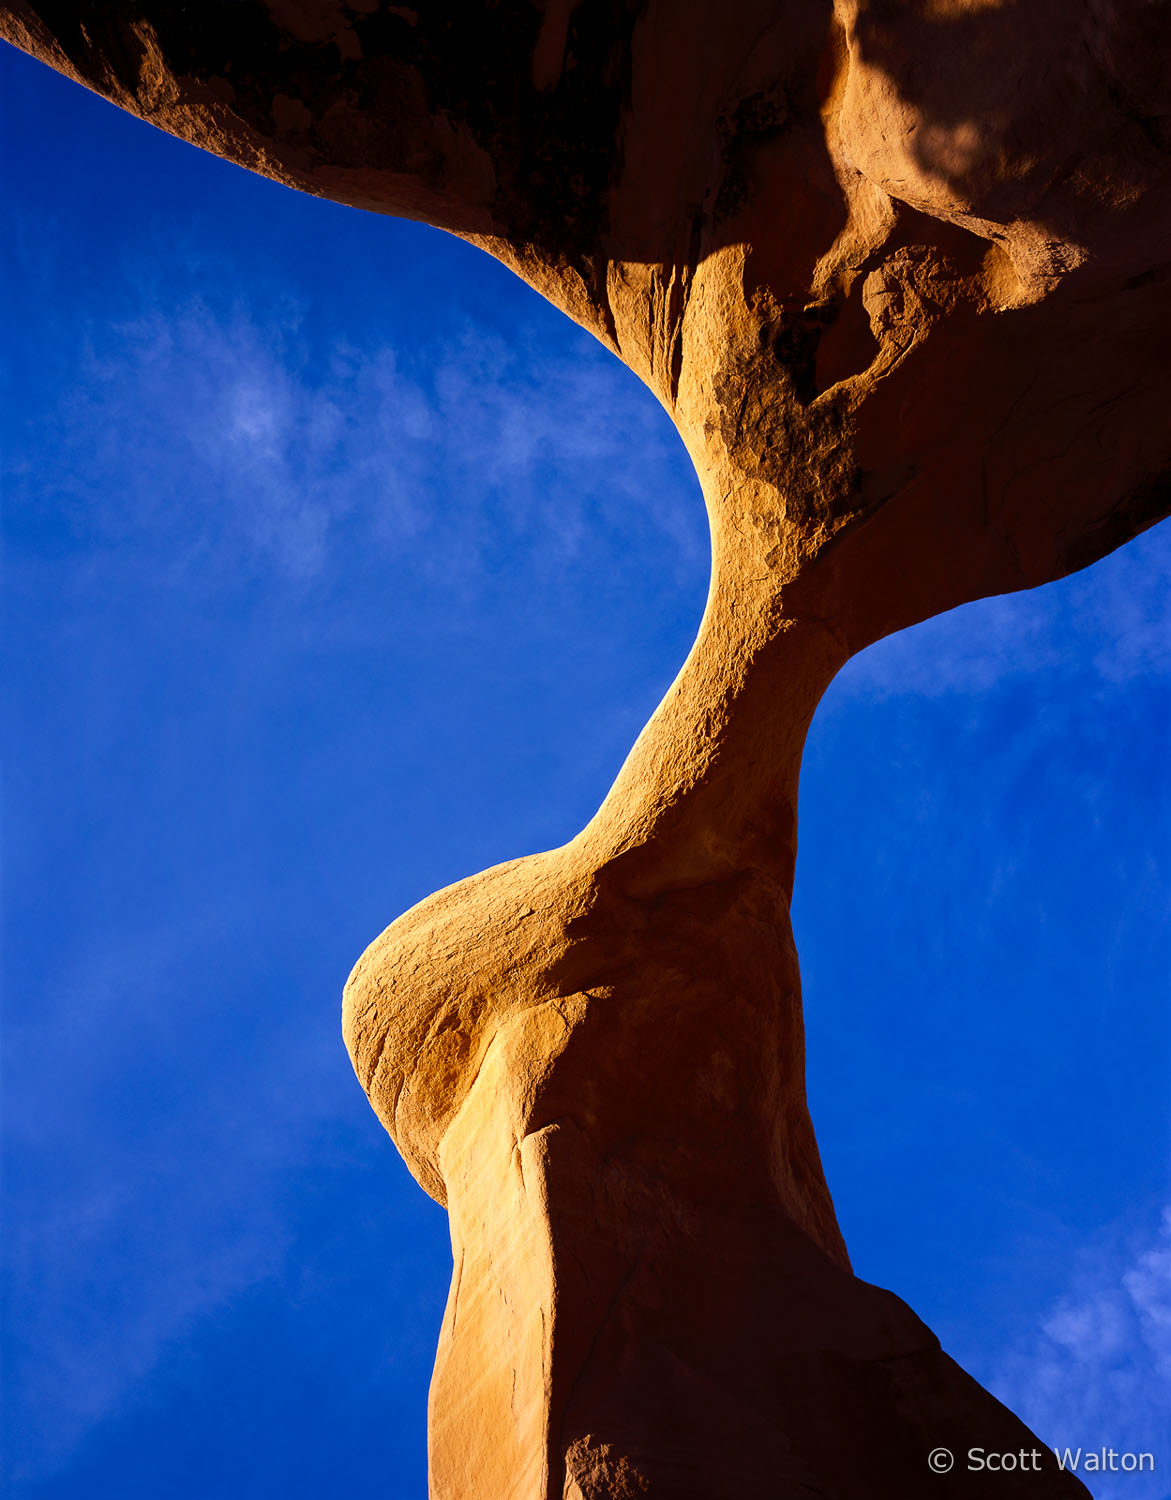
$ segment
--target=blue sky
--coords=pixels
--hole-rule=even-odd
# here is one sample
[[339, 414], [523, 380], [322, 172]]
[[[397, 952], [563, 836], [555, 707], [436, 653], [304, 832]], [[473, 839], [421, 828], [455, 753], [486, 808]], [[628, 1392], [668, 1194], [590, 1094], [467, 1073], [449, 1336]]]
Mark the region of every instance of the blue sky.
[[[435, 232], [302, 198], [167, 139], [8, 50], [0, 58], [4, 151], [5, 1066], [5, 1492], [22, 1500], [233, 1500], [258, 1494], [424, 1500], [426, 1387], [450, 1267], [444, 1215], [409, 1178], [354, 1082], [338, 1033], [339, 992], [351, 963], [388, 920], [434, 889], [500, 860], [564, 841], [589, 817], [688, 649], [706, 593], [708, 546], [697, 482], [665, 415], [631, 374], [490, 259]], [[1100, 1485], [1098, 1495], [1163, 1500], [1171, 1491], [1170, 957], [1171, 672], [1166, 584], [1171, 538], [1154, 531], [1087, 573], [1028, 595], [975, 604], [873, 648], [844, 670], [817, 714], [806, 755], [795, 921], [805, 977], [811, 1102], [840, 1216], [859, 1274], [897, 1290], [937, 1330], [949, 1350], [1054, 1443], [1155, 1450], [1161, 1472]]]

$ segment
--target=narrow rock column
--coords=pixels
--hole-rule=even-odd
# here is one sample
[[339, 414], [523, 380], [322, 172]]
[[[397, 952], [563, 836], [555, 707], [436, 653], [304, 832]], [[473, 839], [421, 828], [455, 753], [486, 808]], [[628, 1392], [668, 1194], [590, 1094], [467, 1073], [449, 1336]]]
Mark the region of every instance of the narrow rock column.
[[[496, 868], [431, 897], [393, 924], [359, 962], [346, 989], [345, 1033], [360, 1080], [417, 1177], [449, 1206], [455, 1267], [430, 1397], [431, 1490], [435, 1500], [666, 1497], [989, 1495], [987, 1475], [933, 1476], [926, 1456], [941, 1444], [1044, 1450], [1034, 1437], [944, 1355], [930, 1331], [898, 1299], [851, 1276], [805, 1104], [800, 979], [789, 923], [801, 741], [819, 696], [846, 654], [824, 623], [782, 616], [783, 567], [758, 569], [762, 518], [781, 513], [779, 494], [744, 482], [735, 493], [755, 528], [732, 521], [727, 486], [716, 482], [713, 588], [694, 650], [593, 822], [566, 847]], [[1049, 1459], [1029, 1493], [1083, 1494]]]

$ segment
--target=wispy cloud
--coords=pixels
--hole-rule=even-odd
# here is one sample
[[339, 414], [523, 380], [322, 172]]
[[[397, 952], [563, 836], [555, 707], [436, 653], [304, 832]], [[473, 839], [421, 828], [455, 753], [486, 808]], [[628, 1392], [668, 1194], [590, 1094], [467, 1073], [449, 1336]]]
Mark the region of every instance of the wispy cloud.
[[951, 611], [875, 644], [848, 665], [840, 681], [843, 688], [872, 697], [983, 692], [1021, 673], [1061, 670], [1068, 661], [1089, 662], [1104, 686], [1171, 671], [1171, 526], [1164, 525], [1147, 533], [1082, 574], [1036, 590], [984, 600]]
[[[336, 1105], [336, 1090], [322, 1082], [324, 1059], [290, 1026], [271, 1029], [260, 1068], [230, 1024], [231, 999], [210, 985], [192, 994], [188, 978], [220, 944], [239, 950], [245, 934], [226, 914], [208, 911], [183, 929], [120, 936], [81, 955], [58, 976], [53, 991], [35, 1015], [5, 1020], [8, 1088], [5, 1118], [12, 1201], [20, 1208], [9, 1229], [11, 1347], [8, 1409], [10, 1479], [42, 1477], [64, 1463], [86, 1432], [116, 1411], [168, 1347], [211, 1310], [281, 1270], [290, 1235], [274, 1186], [281, 1173], [302, 1158], [314, 1130]], [[58, 1089], [51, 1110], [35, 1095], [45, 1087], [40, 1058], [52, 1054]], [[210, 1066], [200, 1053], [222, 1051], [218, 1066]], [[298, 1080], [295, 1093], [278, 1087], [289, 1076]]]
[[1086, 1252], [1069, 1288], [1045, 1312], [1037, 1329], [996, 1365], [985, 1383], [1050, 1445], [1060, 1448], [1154, 1453], [1156, 1471], [1088, 1477], [1097, 1500], [1163, 1500], [1171, 1491], [1171, 1206], [1152, 1235], [1137, 1241], [1113, 1237]]
[[540, 550], [551, 573], [573, 563], [589, 530], [660, 544], [664, 572], [690, 575], [706, 566], [706, 536], [697, 486], [666, 418], [649, 398], [631, 399], [633, 378], [601, 349], [557, 350], [523, 327], [509, 342], [467, 323], [423, 350], [374, 344], [358, 350], [341, 338], [320, 352], [303, 336], [302, 311], [290, 302], [262, 323], [251, 310], [190, 297], [176, 308], [154, 306], [144, 294], [136, 316], [89, 330], [77, 368], [63, 386], [53, 433], [38, 433], [35, 460], [14, 443], [10, 504], [31, 514], [47, 507], [66, 516], [77, 544], [99, 549], [140, 543], [155, 548], [168, 579], [179, 580], [211, 552], [227, 572], [274, 566], [290, 581], [321, 579], [339, 560], [338, 530], [350, 527], [383, 556], [425, 533], [435, 572], [459, 591], [474, 590], [503, 547]]

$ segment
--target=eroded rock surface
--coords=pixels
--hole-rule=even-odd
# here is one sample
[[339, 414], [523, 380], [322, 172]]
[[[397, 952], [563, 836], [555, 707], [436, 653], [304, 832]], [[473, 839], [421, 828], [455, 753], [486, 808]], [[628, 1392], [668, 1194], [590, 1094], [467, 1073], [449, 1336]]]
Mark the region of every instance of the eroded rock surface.
[[421, 1184], [450, 1208], [455, 1270], [431, 1395], [431, 1485], [436, 1500], [949, 1496], [1085, 1494], [1069, 1474], [931, 1474], [930, 1449], [1040, 1450], [1042, 1444], [953, 1364], [903, 1303], [851, 1276], [806, 1108], [799, 975], [788, 923], [801, 744], [821, 693], [849, 656], [882, 635], [981, 595], [1033, 586], [1093, 562], [1171, 509], [1171, 8], [1141, 0], [511, 0], [394, 4], [379, 0], [9, 2], [0, 6], [3, 35], [150, 122], [296, 188], [445, 227], [499, 257], [631, 365], [671, 413], [700, 474], [714, 535], [712, 592], [695, 647], [594, 819], [571, 844], [494, 869], [434, 896], [392, 924], [359, 961], [345, 992], [345, 1034], [362, 1086]]

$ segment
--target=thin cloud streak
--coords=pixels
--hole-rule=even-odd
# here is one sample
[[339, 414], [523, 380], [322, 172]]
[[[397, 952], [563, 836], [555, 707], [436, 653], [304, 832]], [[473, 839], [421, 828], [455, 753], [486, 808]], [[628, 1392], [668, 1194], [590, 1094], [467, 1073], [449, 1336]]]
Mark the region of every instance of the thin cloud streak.
[[387, 346], [361, 352], [340, 339], [321, 359], [310, 358], [292, 314], [280, 328], [259, 325], [248, 312], [191, 299], [177, 311], [143, 308], [137, 317], [89, 331], [76, 374], [61, 396], [55, 428], [35, 462], [14, 445], [10, 501], [17, 510], [60, 506], [78, 547], [114, 548], [143, 543], [159, 552], [159, 565], [173, 583], [203, 569], [210, 552], [225, 573], [273, 566], [291, 583], [319, 581], [353, 542], [337, 535], [346, 526], [388, 559], [426, 535], [432, 570], [459, 594], [476, 593], [482, 573], [506, 547], [541, 550], [551, 573], [575, 562], [587, 535], [605, 529], [628, 537], [632, 548], [653, 538], [664, 548], [663, 570], [688, 576], [706, 567], [706, 538], [697, 485], [679, 493], [689, 466], [664, 417], [646, 401], [625, 400], [631, 376], [600, 349], [581, 355], [551, 353], [523, 331], [512, 345], [471, 325], [459, 330], [430, 367], [410, 351]]
[[1005, 1357], [987, 1380], [990, 1389], [1027, 1421], [1045, 1442], [1057, 1448], [1154, 1453], [1155, 1472], [1087, 1476], [1097, 1500], [1161, 1500], [1169, 1493], [1168, 1474], [1171, 1470], [1171, 1207], [1167, 1207], [1155, 1232], [1137, 1243], [1116, 1240], [1083, 1253], [1081, 1266], [1070, 1287], [1043, 1315], [1038, 1330]]
[[1152, 530], [1076, 577], [1020, 594], [1005, 595], [963, 606], [875, 644], [848, 665], [839, 681], [842, 688], [875, 699], [907, 695], [927, 697], [984, 692], [1018, 675], [1043, 671], [1060, 673], [1071, 659], [1089, 663], [1103, 686], [1163, 675], [1171, 669], [1171, 527]]
[[[117, 1412], [171, 1344], [236, 1295], [281, 1272], [291, 1237], [275, 1194], [281, 1174], [303, 1160], [315, 1131], [336, 1112], [342, 1077], [293, 1025], [267, 1029], [262, 1068], [232, 1029], [232, 997], [208, 985], [193, 996], [188, 981], [216, 945], [243, 946], [247, 926], [236, 916], [207, 912], [185, 931], [151, 932], [84, 955], [58, 976], [48, 1001], [36, 1014], [5, 1023], [9, 1087], [5, 1116], [13, 1190], [22, 1208], [10, 1231], [8, 1316], [20, 1333], [11, 1350], [10, 1454], [13, 1481], [42, 1479], [61, 1467], [89, 1431]], [[49, 1111], [38, 1097], [46, 1051], [55, 1058], [55, 1076], [70, 1080]], [[209, 1066], [200, 1052], [213, 1052], [235, 1041], [237, 1053]]]

